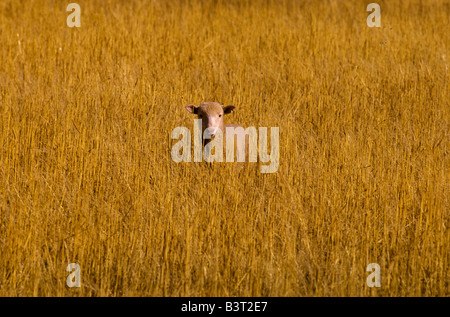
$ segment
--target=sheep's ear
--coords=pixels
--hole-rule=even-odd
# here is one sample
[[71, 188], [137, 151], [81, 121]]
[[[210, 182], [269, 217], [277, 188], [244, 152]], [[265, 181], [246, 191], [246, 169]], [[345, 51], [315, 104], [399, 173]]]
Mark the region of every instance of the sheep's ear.
[[196, 114], [198, 113], [198, 107], [195, 107], [195, 106], [191, 104], [192, 105], [188, 105], [184, 107], [191, 113]]
[[225, 107], [223, 107], [224, 113], [224, 114], [228, 114], [232, 112], [236, 107], [233, 105], [229, 105]]

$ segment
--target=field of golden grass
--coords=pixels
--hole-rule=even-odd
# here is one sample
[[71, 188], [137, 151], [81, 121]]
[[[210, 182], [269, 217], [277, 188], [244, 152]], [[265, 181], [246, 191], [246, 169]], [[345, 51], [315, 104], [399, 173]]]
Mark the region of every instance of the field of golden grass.
[[[0, 11], [0, 296], [449, 296], [450, 211], [449, 122], [449, 1], [377, 1], [381, 7], [381, 28], [369, 28], [366, 23], [368, 1], [261, 1], [143, 1], [89, 1], [1, 0]], [[275, 174], [261, 174], [255, 162], [236, 174], [234, 163], [174, 163], [171, 158], [171, 131], [180, 125], [193, 129], [193, 117], [183, 107], [207, 101], [236, 105], [236, 112], [225, 117], [225, 122], [257, 127], [280, 127], [280, 167]], [[66, 6], [73, 1], [81, 6], [81, 28], [68, 28]], [[81, 288], [66, 287], [67, 264], [78, 263], [81, 269]], [[381, 268], [381, 288], [366, 285], [368, 263], [378, 263]]]

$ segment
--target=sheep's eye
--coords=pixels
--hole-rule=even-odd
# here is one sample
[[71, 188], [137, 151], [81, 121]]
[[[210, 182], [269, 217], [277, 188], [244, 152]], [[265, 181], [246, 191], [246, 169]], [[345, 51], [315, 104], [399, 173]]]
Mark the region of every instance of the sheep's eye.
[[222, 117], [222, 114], [219, 114], [219, 117]]

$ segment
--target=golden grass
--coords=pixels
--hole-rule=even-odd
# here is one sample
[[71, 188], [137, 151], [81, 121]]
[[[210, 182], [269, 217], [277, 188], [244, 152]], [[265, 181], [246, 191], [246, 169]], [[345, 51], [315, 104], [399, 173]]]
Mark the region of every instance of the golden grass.
[[[381, 6], [381, 29], [366, 26], [368, 1], [143, 1], [76, 1], [81, 7], [81, 28], [66, 27], [68, 1], [29, 1], [5, 0], [0, 3], [0, 296], [449, 296], [449, 192], [449, 33], [448, 25], [449, 1], [377, 1]], [[256, 163], [237, 174], [232, 163], [174, 163], [170, 157], [172, 129], [182, 125], [192, 130], [193, 118], [184, 108], [185, 104], [213, 101], [237, 105], [237, 111], [225, 118], [226, 123], [280, 128], [280, 169], [274, 174], [260, 174]], [[65, 267], [74, 261], [81, 266], [81, 288], [67, 288]], [[369, 288], [366, 283], [368, 263], [381, 264], [381, 288]]]

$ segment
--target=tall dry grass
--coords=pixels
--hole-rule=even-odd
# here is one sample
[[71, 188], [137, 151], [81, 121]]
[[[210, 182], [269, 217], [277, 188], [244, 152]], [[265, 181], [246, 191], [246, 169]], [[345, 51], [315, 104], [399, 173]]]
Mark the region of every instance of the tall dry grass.
[[[81, 28], [66, 27], [68, 1], [28, 1], [2, 0], [0, 6], [0, 296], [449, 296], [449, 117], [449, 1], [380, 1], [382, 28], [368, 28], [366, 7], [370, 1], [112, 1], [76, 1], [81, 7]], [[237, 105], [237, 111], [225, 121], [248, 126], [280, 127], [280, 167], [277, 173], [261, 174], [255, 164], [236, 174], [233, 164], [175, 163], [170, 158], [172, 128], [182, 125], [192, 129], [193, 120], [183, 105], [211, 101]], [[67, 265], [74, 262], [81, 266], [81, 288], [66, 287]], [[381, 288], [369, 288], [366, 283], [368, 263], [381, 265]]]

